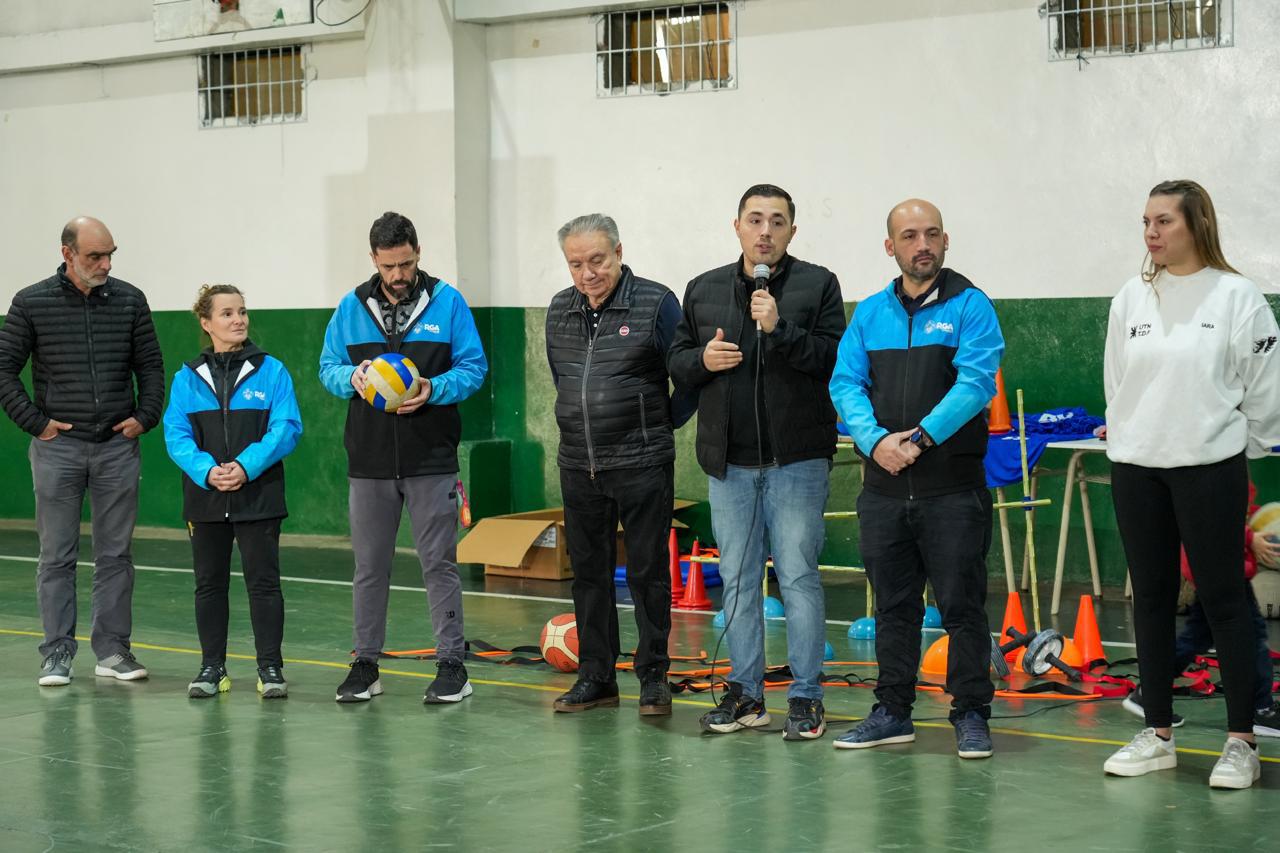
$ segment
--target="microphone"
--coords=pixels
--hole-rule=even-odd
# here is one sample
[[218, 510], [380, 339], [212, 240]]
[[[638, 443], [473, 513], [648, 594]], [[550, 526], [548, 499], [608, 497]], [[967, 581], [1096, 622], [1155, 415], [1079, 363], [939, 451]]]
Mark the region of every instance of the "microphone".
[[[770, 269], [767, 264], [760, 263], [754, 266], [753, 273], [755, 288], [758, 290], [762, 289], [767, 290], [767, 286], [770, 273]], [[757, 319], [756, 324], [757, 336], [762, 330], [760, 321]]]

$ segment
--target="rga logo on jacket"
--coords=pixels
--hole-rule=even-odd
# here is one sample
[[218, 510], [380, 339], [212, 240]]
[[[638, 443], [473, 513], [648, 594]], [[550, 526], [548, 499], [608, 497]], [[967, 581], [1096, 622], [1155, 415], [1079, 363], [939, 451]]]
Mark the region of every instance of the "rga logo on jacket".
[[928, 321], [924, 327], [924, 332], [929, 335], [935, 331], [940, 331], [946, 333], [954, 333], [954, 326], [952, 323], [943, 321]]

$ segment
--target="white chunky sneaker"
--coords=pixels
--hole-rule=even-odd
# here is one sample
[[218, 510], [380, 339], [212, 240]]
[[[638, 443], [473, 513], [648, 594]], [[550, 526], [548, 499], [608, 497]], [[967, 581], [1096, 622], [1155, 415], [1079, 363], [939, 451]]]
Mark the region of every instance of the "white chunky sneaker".
[[1239, 738], [1229, 737], [1226, 742], [1222, 754], [1212, 770], [1209, 781], [1210, 786], [1214, 788], [1241, 789], [1249, 788], [1253, 783], [1259, 780], [1261, 773], [1261, 766], [1256, 750], [1247, 742]]
[[1140, 776], [1154, 771], [1175, 768], [1177, 764], [1175, 745], [1172, 737], [1167, 741], [1160, 738], [1153, 728], [1145, 728], [1126, 745], [1111, 756], [1104, 764], [1104, 773], [1120, 776]]

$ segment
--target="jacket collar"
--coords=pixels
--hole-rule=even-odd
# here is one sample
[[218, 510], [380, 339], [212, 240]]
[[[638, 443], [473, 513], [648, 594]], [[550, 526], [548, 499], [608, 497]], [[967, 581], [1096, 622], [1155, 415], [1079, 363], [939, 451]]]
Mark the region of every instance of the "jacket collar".
[[[786, 276], [793, 261], [793, 257], [788, 253], [783, 256], [768, 280], [770, 286]], [[736, 270], [739, 281], [753, 285], [755, 280], [745, 272], [744, 264], [745, 256], [740, 254], [734, 268]]]
[[[239, 350], [232, 352], [229, 364], [233, 368], [232, 372], [237, 372], [244, 362], [252, 362], [256, 366], [266, 356], [266, 352], [253, 343], [251, 339], [246, 339], [244, 346]], [[186, 365], [195, 371], [202, 365], [214, 366], [215, 354], [211, 347], [205, 347], [197, 357], [187, 362]]]
[[87, 295], [79, 289], [66, 273], [67, 265], [65, 261], [57, 267], [56, 274], [60, 286], [85, 298], [90, 298], [94, 297], [105, 298], [110, 295], [115, 280], [110, 275], [101, 286], [92, 288]]
[[[635, 278], [629, 266], [623, 263], [619, 280], [613, 292], [607, 300], [610, 307], [625, 309], [630, 308], [635, 286]], [[571, 312], [579, 312], [589, 308], [586, 298], [576, 287], [572, 287], [572, 292], [566, 311]]]

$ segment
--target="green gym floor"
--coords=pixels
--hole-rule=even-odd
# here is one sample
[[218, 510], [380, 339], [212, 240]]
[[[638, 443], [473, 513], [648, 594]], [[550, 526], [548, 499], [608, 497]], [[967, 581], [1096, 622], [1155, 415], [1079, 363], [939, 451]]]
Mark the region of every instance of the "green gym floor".
[[[1280, 809], [1280, 742], [1263, 740], [1263, 780], [1250, 791], [1211, 791], [1206, 778], [1224, 739], [1222, 700], [1180, 700], [1179, 768], [1134, 780], [1104, 777], [1102, 761], [1141, 727], [1114, 699], [1085, 703], [996, 700], [993, 759], [960, 761], [942, 697], [922, 693], [916, 707], [917, 742], [857, 752], [832, 749], [832, 736], [849, 726], [836, 720], [820, 741], [789, 743], [776, 732], [701, 736], [696, 719], [711, 703], [706, 696], [677, 695], [673, 717], [639, 719], [634, 680], [624, 674], [622, 707], [573, 715], [552, 714], [551, 702], [573, 677], [536, 667], [468, 663], [475, 694], [457, 706], [424, 706], [420, 700], [435, 665], [417, 660], [383, 662], [384, 695], [366, 704], [337, 705], [333, 693], [345, 674], [350, 638], [350, 554], [340, 550], [284, 548], [288, 700], [262, 702], [254, 691], [253, 647], [241, 582], [233, 578], [231, 692], [208, 701], [187, 700], [184, 689], [200, 663], [193, 621], [189, 550], [185, 541], [137, 540], [133, 646], [152, 678], [132, 685], [94, 677], [86, 638], [69, 687], [37, 687], [39, 622], [34, 596], [35, 537], [27, 531], [0, 531], [0, 851], [375, 850], [859, 850], [1273, 850]], [[475, 567], [463, 567], [467, 635], [503, 646], [535, 643], [543, 621], [571, 608], [568, 583], [486, 580]], [[415, 559], [397, 556], [389, 619], [389, 649], [419, 649], [433, 644]], [[865, 608], [860, 577], [826, 576], [829, 639], [839, 660], [869, 660], [872, 643], [846, 640], [847, 623]], [[1098, 610], [1109, 657], [1132, 656], [1128, 608], [1112, 590]], [[671, 651], [679, 655], [714, 649], [710, 614], [674, 614]], [[848, 720], [866, 715], [874, 699], [870, 689], [832, 687], [827, 691], [827, 717]], [[785, 660], [784, 623], [772, 621], [767, 629], [769, 662]], [[87, 634], [91, 569], [80, 573], [81, 636]], [[776, 723], [786, 711], [785, 692], [767, 695]], [[622, 611], [623, 646], [635, 640], [629, 609]], [[992, 589], [993, 622], [1003, 613], [1003, 589]], [[870, 665], [827, 669], [874, 677]], [[1066, 606], [1063, 627], [1071, 633], [1075, 606]]]

